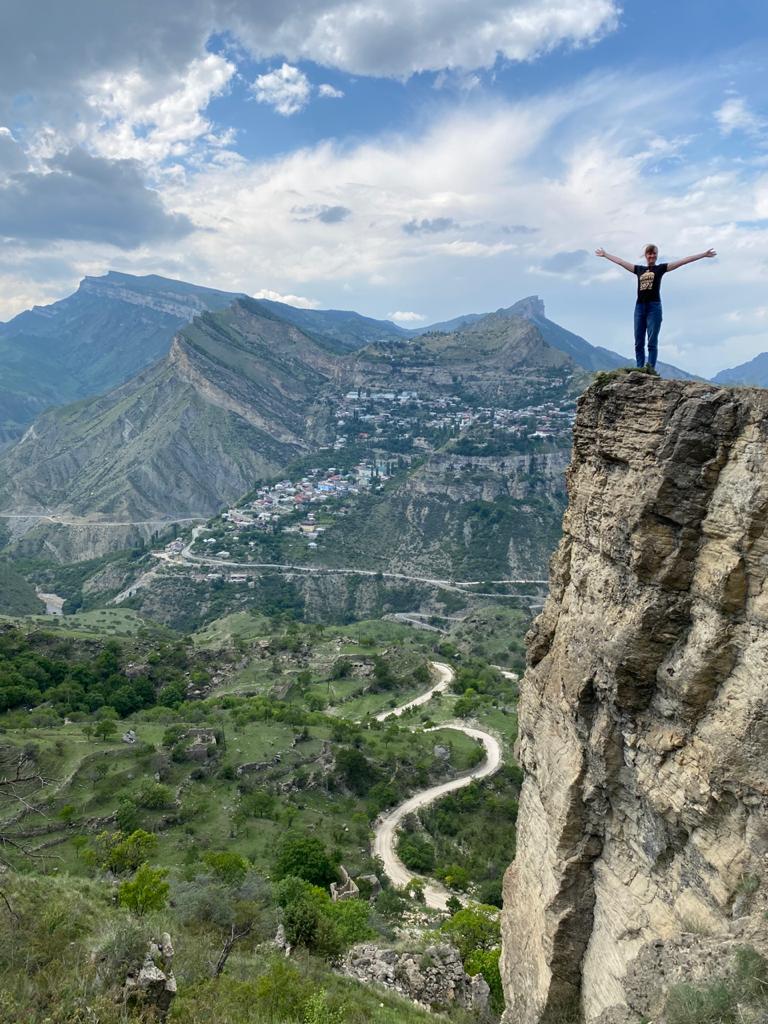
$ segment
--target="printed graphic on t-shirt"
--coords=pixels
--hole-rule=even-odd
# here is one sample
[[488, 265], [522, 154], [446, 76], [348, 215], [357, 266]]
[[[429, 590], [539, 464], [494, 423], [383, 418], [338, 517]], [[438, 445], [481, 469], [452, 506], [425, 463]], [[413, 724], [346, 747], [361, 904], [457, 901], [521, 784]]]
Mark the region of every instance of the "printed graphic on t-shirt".
[[652, 270], [648, 270], [639, 277], [639, 290], [642, 292], [653, 288], [655, 275]]

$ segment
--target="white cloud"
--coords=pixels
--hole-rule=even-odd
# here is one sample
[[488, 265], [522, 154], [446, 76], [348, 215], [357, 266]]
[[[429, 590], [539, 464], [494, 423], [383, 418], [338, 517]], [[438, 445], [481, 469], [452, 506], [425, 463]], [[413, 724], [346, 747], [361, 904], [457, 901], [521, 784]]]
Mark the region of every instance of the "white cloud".
[[[590, 255], [599, 244], [631, 261], [640, 261], [643, 243], [653, 238], [662, 248], [662, 258], [681, 256], [715, 246], [721, 258], [679, 270], [666, 283], [664, 340], [685, 355], [686, 369], [713, 373], [728, 361], [719, 353], [724, 324], [713, 311], [712, 286], [729, 297], [728, 309], [762, 305], [768, 246], [768, 174], [747, 161], [723, 161], [715, 143], [709, 156], [701, 156], [702, 137], [689, 147], [687, 133], [700, 115], [711, 116], [713, 83], [682, 73], [677, 76], [594, 76], [556, 92], [511, 103], [476, 101], [419, 120], [419, 135], [389, 134], [363, 140], [321, 143], [263, 161], [248, 160], [226, 151], [202, 164], [190, 159], [157, 179], [156, 186], [166, 212], [187, 217], [204, 229], [186, 236], [182, 245], [165, 240], [131, 250], [118, 269], [165, 273], [229, 290], [260, 294], [297, 304], [306, 295], [318, 296], [323, 306], [341, 306], [383, 317], [388, 310], [410, 311], [428, 307], [436, 319], [506, 305], [546, 284], [545, 300], [553, 318], [595, 342], [623, 351], [631, 341], [632, 282], [629, 274]], [[60, 242], [52, 254], [98, 273], [110, 267], [110, 256], [95, 245]], [[530, 273], [558, 253], [566, 254], [545, 279]], [[741, 362], [761, 339], [751, 332], [752, 341], [741, 340]], [[159, 100], [152, 83], [152, 93], [135, 105], [145, 110]], [[674, 156], [662, 174], [648, 174], [648, 167]], [[40, 282], [40, 297], [52, 294], [48, 283]], [[583, 264], [565, 265], [586, 250]], [[746, 334], [744, 322], [727, 329]], [[33, 292], [13, 287], [7, 295]], [[188, 150], [206, 144], [202, 135]]]
[[273, 106], [278, 113], [284, 116], [290, 116], [299, 112], [305, 108], [309, 101], [311, 93], [311, 87], [308, 77], [298, 68], [284, 62], [280, 68], [258, 76], [252, 84], [251, 88], [257, 101]]
[[728, 136], [738, 131], [751, 135], [761, 135], [768, 126], [768, 122], [749, 108], [743, 97], [731, 97], [725, 101], [715, 113], [715, 118], [723, 135]]
[[336, 99], [343, 98], [345, 94], [344, 91], [336, 88], [330, 84], [326, 83], [323, 83], [318, 86], [318, 95], [322, 98], [329, 98]]
[[301, 308], [312, 309], [316, 309], [320, 307], [320, 303], [312, 299], [297, 295], [291, 294], [283, 294], [277, 291], [270, 289], [260, 289], [254, 293], [253, 297], [257, 299], [267, 299], [272, 301], [279, 302]]
[[590, 45], [618, 26], [619, 9], [615, 0], [478, 0], [471, 4], [447, 0], [414, 3], [410, 0], [332, 0], [311, 4], [304, 0], [288, 0], [281, 5], [282, 17], [265, 25], [264, 11], [240, 11], [239, 35], [254, 54], [266, 57], [279, 52], [291, 60], [307, 59], [356, 74], [407, 77], [416, 72], [449, 68], [491, 68], [499, 56], [513, 60], [528, 60], [563, 44]]
[[135, 69], [123, 74], [108, 74], [90, 81], [87, 102], [96, 115], [96, 125], [83, 125], [84, 140], [102, 155], [115, 158], [130, 158], [148, 162], [159, 162], [168, 157], [183, 157], [202, 139], [208, 145], [216, 146], [219, 142], [210, 121], [202, 115], [213, 97], [220, 95], [226, 90], [235, 72], [235, 65], [219, 55], [209, 54], [194, 61], [158, 94], [157, 83], [147, 79]]
[[103, 75], [125, 76], [139, 66], [148, 80], [166, 82], [183, 73], [192, 60], [202, 57], [204, 45], [212, 34], [229, 35], [260, 59], [281, 57], [292, 63], [304, 59], [360, 75], [406, 77], [423, 70], [491, 68], [498, 58], [526, 61], [561, 45], [588, 46], [619, 26], [618, 0], [476, 0], [472, 4], [446, 0], [415, 3], [409, 0], [287, 0], [278, 5], [270, 0], [132, 0], [130, 4], [71, 0], [66, 4], [49, 0], [40, 4], [4, 3], [3, 30], [0, 40], [0, 117], [3, 99], [23, 93], [41, 113], [55, 105], [60, 117], [76, 119], [71, 98], [84, 81]]
[[0, 126], [0, 180], [6, 175], [25, 170], [28, 162], [26, 157], [10, 129]]
[[393, 321], [406, 324], [414, 324], [426, 321], [427, 317], [416, 312], [408, 311], [395, 311], [387, 314], [387, 318]]

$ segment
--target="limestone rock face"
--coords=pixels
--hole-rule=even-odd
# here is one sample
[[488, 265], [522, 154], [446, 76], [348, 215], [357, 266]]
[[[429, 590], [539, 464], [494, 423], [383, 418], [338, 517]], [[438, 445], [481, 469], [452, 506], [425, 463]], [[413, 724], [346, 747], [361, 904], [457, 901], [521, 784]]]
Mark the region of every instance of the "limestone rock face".
[[350, 949], [341, 966], [342, 972], [368, 984], [378, 984], [396, 991], [415, 1002], [429, 1009], [442, 1009], [460, 1007], [474, 1012], [480, 1021], [488, 1014], [489, 988], [482, 975], [468, 976], [465, 971], [458, 950], [449, 944], [441, 943], [427, 947], [422, 953], [385, 949], [372, 944], [361, 944]]
[[700, 934], [730, 942], [737, 889], [745, 878], [765, 876], [768, 843], [768, 391], [736, 390], [632, 374], [602, 387], [594, 386], [579, 400], [563, 538], [551, 566], [550, 597], [529, 635], [529, 666], [521, 686], [519, 758], [527, 774], [521, 796], [516, 860], [505, 877], [502, 968], [509, 1024], [541, 1024], [558, 1019], [563, 1007], [579, 1005], [588, 1023], [619, 1008], [635, 1021], [629, 983], [653, 946]]
[[139, 970], [129, 973], [125, 981], [123, 996], [125, 1002], [153, 1013], [156, 1019], [160, 1020], [164, 1019], [177, 993], [177, 986], [172, 967], [174, 949], [168, 933], [162, 933], [160, 939], [150, 939], [147, 953]]

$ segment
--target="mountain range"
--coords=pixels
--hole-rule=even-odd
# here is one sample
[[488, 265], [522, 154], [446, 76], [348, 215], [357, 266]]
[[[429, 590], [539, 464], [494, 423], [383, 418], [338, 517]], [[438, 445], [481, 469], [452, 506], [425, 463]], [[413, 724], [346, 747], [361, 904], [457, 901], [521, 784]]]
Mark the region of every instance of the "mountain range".
[[[626, 360], [607, 349], [596, 347], [547, 318], [543, 301], [534, 295], [489, 314], [471, 314], [412, 331], [350, 311], [304, 309], [156, 277], [139, 277], [111, 272], [100, 278], [85, 278], [75, 294], [48, 307], [35, 307], [0, 327], [0, 421], [7, 445], [0, 453], [0, 507], [7, 516], [48, 516], [65, 524], [109, 522], [119, 527], [106, 549], [133, 537], [138, 523], [147, 537], [158, 523], [213, 515], [251, 489], [257, 480], [271, 478], [302, 457], [333, 445], [340, 401], [350, 389], [419, 395], [438, 412], [448, 402], [463, 403], [468, 410], [534, 407], [545, 401], [566, 402], [583, 389], [588, 373], [624, 365]], [[430, 501], [406, 502], [410, 483], [388, 499], [412, 524], [429, 518]], [[51, 526], [6, 518], [14, 537], [31, 534], [50, 547]], [[100, 553], [103, 538], [94, 545], [92, 531], [84, 553]], [[661, 368], [670, 376], [689, 376], [671, 366]], [[404, 539], [403, 554], [420, 546]], [[440, 498], [451, 520], [448, 498]]]
[[[102, 393], [122, 383], [167, 354], [175, 333], [198, 314], [225, 308], [241, 295], [150, 275], [141, 277], [112, 271], [101, 277], [85, 277], [75, 293], [47, 306], [37, 306], [0, 325], [0, 445], [16, 438], [45, 409]], [[390, 321], [373, 319], [352, 311], [303, 309], [266, 299], [258, 300], [261, 310], [295, 326], [326, 350], [342, 355], [379, 341], [398, 341], [436, 332], [453, 332], [494, 317], [522, 317], [537, 325], [547, 343], [571, 356], [576, 364], [588, 370], [610, 369], [627, 364], [625, 359], [608, 349], [597, 347], [547, 319], [541, 299], [531, 297], [491, 314], [469, 314], [422, 328], [407, 330]], [[685, 377], [685, 372], [662, 364], [663, 375]]]
[[725, 385], [738, 385], [756, 387], [768, 387], [768, 351], [759, 354], [751, 360], [732, 368], [721, 371], [713, 379], [714, 383]]
[[344, 355], [336, 354], [256, 300], [240, 298], [223, 310], [202, 313], [176, 333], [167, 355], [126, 382], [101, 395], [46, 412], [0, 458], [0, 506], [20, 512], [107, 517], [122, 521], [211, 515], [250, 489], [255, 479], [270, 477], [301, 455], [332, 439], [328, 426], [335, 399], [349, 387], [415, 388], [441, 394], [461, 386], [470, 402], [518, 401], [528, 394], [530, 382], [544, 368], [563, 370], [564, 386], [582, 374], [568, 356], [548, 345], [535, 325], [519, 317], [492, 317], [484, 330], [476, 322], [457, 332], [375, 344]]

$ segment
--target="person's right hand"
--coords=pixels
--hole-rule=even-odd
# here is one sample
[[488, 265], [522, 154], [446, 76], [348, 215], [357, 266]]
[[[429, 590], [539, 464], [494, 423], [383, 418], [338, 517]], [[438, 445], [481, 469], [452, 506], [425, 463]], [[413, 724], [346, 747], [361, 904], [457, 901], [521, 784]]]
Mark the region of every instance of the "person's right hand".
[[595, 255], [599, 257], [604, 257], [606, 256], [606, 252], [603, 248], [599, 248], [595, 250]]

